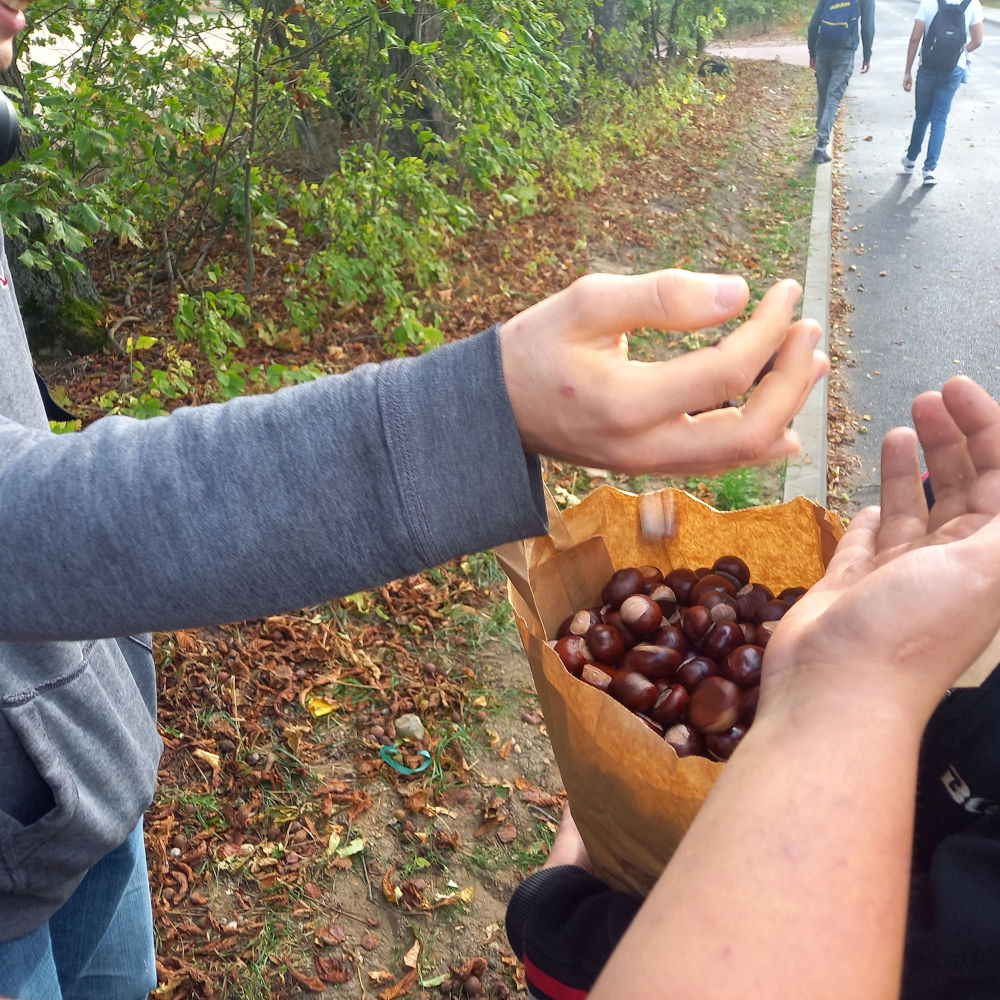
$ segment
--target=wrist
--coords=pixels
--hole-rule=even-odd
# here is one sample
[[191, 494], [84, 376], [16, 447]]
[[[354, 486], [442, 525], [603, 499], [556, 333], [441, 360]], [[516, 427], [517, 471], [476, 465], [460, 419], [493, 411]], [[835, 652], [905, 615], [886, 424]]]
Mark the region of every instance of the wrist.
[[806, 690], [792, 683], [783, 684], [778, 677], [773, 684], [765, 677], [761, 700], [751, 732], [758, 731], [790, 745], [800, 742], [828, 742], [866, 748], [863, 754], [904, 749], [916, 751], [928, 719], [938, 702], [938, 698], [929, 698], [923, 690], [910, 690], [894, 676], [871, 679], [836, 671], [827, 666], [831, 682], [820, 687], [812, 682]]

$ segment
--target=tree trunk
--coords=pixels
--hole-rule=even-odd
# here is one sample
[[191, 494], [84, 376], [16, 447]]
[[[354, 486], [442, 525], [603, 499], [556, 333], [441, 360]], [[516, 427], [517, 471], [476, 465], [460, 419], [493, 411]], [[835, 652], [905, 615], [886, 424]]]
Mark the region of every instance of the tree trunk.
[[667, 35], [668, 39], [667, 46], [667, 55], [674, 58], [678, 53], [678, 48], [676, 44], [676, 34], [682, 0], [673, 0], [669, 21]]
[[[337, 172], [340, 166], [341, 138], [341, 118], [336, 103], [336, 96], [331, 92], [327, 93], [329, 104], [299, 103], [293, 121], [303, 173], [308, 179], [321, 180]], [[286, 13], [296, 4], [296, 0], [273, 0], [272, 7], [278, 23], [287, 20], [306, 28], [309, 35], [314, 37], [317, 33], [310, 21], [298, 12]], [[275, 37], [279, 44], [288, 51], [293, 51], [282, 30], [275, 28]], [[292, 64], [301, 66], [299, 59], [295, 56]], [[312, 60], [311, 55], [304, 60]]]
[[438, 89], [436, 80], [428, 73], [425, 63], [409, 50], [410, 43], [425, 44], [441, 39], [441, 17], [435, 3], [419, 0], [412, 14], [385, 12], [381, 14], [382, 20], [393, 28], [401, 44], [391, 49], [387, 75], [394, 80], [397, 91], [404, 95], [405, 106], [403, 121], [390, 127], [385, 140], [386, 148], [397, 157], [421, 155], [421, 146], [416, 133], [422, 128], [428, 128], [446, 139], [449, 134], [449, 122], [435, 95]]

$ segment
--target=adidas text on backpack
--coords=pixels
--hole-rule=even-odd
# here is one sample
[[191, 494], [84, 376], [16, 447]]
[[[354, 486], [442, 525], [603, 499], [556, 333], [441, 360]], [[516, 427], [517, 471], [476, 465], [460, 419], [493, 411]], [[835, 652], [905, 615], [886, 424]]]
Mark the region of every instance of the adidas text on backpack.
[[852, 41], [857, 42], [857, 23], [859, 16], [859, 0], [826, 0], [819, 23], [818, 38], [825, 45], [841, 46], [848, 47]]
[[964, 0], [960, 3], [950, 4], [942, 0], [938, 0], [938, 11], [927, 26], [923, 42], [921, 65], [933, 71], [942, 72], [949, 72], [954, 69], [965, 46], [967, 34], [965, 12], [972, 0]]

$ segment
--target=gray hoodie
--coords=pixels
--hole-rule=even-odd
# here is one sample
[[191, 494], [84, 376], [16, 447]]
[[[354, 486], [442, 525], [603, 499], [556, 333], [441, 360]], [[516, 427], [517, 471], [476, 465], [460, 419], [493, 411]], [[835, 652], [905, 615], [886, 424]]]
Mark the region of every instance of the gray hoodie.
[[106, 416], [78, 434], [56, 435], [49, 431], [0, 241], [0, 941], [14, 939], [39, 926], [66, 900], [91, 865], [126, 838], [152, 800], [161, 745], [155, 726], [155, 679], [148, 632], [249, 619], [305, 606], [391, 580], [471, 551], [547, 530], [538, 460], [523, 453], [501, 372], [497, 327], [416, 358], [388, 362], [265, 395], [183, 409], [148, 421]]

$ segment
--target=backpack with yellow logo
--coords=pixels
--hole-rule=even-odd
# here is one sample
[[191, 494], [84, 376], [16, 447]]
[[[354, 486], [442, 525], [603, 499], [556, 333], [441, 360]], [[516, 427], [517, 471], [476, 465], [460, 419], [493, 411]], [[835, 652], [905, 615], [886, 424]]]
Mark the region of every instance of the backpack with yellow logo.
[[852, 40], [856, 43], [858, 37], [857, 24], [859, 16], [859, 0], [825, 0], [819, 24], [818, 38], [822, 44], [838, 47], [848, 47]]

